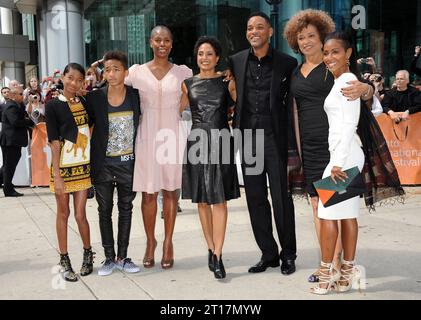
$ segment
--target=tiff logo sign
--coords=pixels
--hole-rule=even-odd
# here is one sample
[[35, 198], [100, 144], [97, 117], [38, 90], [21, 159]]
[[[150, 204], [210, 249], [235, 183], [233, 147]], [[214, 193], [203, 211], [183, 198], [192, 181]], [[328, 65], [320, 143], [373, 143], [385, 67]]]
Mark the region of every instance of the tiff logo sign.
[[53, 17], [52, 16], [51, 25], [52, 29], [57, 30], [66, 30], [66, 9], [64, 6], [60, 5], [56, 5], [52, 7], [51, 13]]
[[367, 27], [366, 10], [364, 6], [359, 5], [355, 5], [352, 9], [352, 14], [355, 15], [352, 19], [352, 28], [356, 30], [365, 30]]

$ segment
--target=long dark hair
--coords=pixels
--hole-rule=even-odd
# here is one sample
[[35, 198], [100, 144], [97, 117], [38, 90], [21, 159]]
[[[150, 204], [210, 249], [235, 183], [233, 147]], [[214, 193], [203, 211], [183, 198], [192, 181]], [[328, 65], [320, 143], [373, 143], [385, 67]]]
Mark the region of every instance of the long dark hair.
[[337, 40], [341, 42], [345, 51], [349, 49], [352, 49], [352, 53], [350, 59], [349, 58], [350, 66], [350, 71], [357, 76], [357, 77], [361, 82], [360, 74], [358, 69], [357, 60], [357, 54], [356, 47], [353, 45], [352, 38], [351, 34], [348, 32], [340, 31], [336, 31], [326, 36], [324, 43], [325, 44], [330, 40]]

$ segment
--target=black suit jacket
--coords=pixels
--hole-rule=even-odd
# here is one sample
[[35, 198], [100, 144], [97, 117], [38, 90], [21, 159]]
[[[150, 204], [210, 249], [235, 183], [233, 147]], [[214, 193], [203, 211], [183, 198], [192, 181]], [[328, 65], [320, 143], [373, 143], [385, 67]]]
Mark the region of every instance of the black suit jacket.
[[8, 100], [6, 104], [2, 107], [2, 127], [0, 135], [0, 145], [3, 146], [28, 147], [28, 128], [30, 128], [34, 125], [33, 121], [26, 117], [26, 113], [23, 107], [14, 101]]
[[[290, 133], [290, 117], [292, 113], [292, 98], [289, 92], [292, 71], [297, 67], [297, 60], [291, 56], [279, 52], [275, 50], [273, 52], [273, 68], [270, 104], [273, 128], [281, 157], [286, 161], [288, 148], [288, 141]], [[237, 129], [248, 129], [241, 126], [245, 101], [246, 79], [250, 49], [247, 49], [234, 55], [229, 58], [229, 62], [231, 70], [236, 81], [237, 97], [237, 101], [234, 114], [233, 127]]]
[[[91, 141], [91, 174], [94, 180], [101, 171], [104, 165], [109, 137], [109, 124], [108, 101], [108, 86], [91, 92], [86, 96], [87, 104], [87, 109], [90, 120], [94, 126]], [[134, 113], [134, 137], [136, 138], [140, 115], [141, 114], [139, 92], [135, 89], [129, 86], [126, 86], [128, 96], [133, 107]], [[135, 138], [132, 145], [135, 146]]]
[[2, 121], [2, 112], [4, 107], [6, 106], [6, 102], [4, 103], [0, 103], [0, 124]]

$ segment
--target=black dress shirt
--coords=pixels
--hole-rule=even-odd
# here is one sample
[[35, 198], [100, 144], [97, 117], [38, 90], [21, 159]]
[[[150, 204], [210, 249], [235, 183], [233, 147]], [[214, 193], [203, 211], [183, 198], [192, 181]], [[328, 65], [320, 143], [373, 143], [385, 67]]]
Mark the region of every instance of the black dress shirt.
[[254, 54], [252, 50], [250, 52], [246, 75], [245, 105], [243, 117], [243, 128], [258, 129], [271, 129], [271, 122], [270, 98], [273, 70], [273, 53], [271, 49], [266, 56], [259, 60]]

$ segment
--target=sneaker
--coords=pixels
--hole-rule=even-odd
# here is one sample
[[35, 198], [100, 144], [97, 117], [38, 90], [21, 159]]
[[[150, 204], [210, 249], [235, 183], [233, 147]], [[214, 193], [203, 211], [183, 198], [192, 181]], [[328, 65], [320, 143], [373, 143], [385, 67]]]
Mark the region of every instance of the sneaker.
[[138, 273], [140, 270], [139, 265], [138, 267], [135, 263], [134, 264], [130, 258], [126, 258], [123, 260], [117, 260], [116, 264], [116, 268], [124, 272], [129, 273]]
[[101, 267], [98, 271], [98, 275], [101, 276], [107, 276], [112, 274], [114, 269], [115, 269], [116, 265], [113, 259], [106, 259], [102, 266]]

